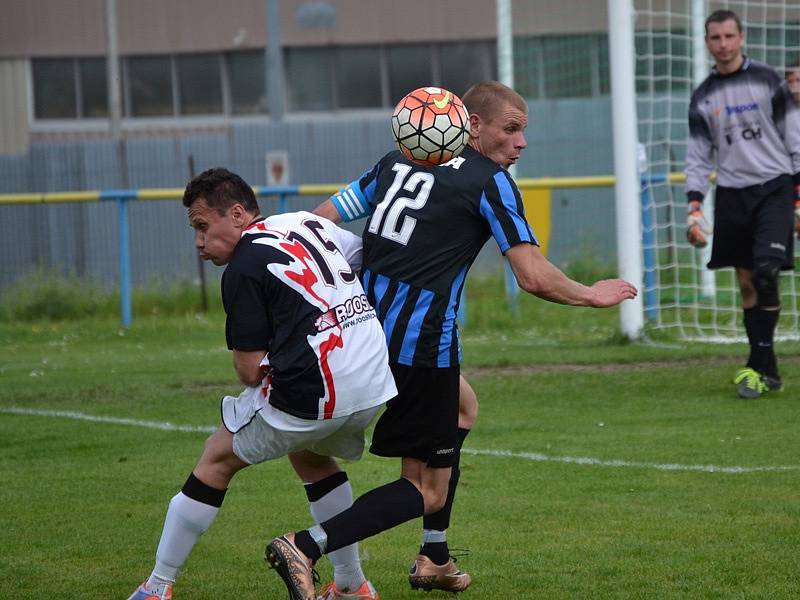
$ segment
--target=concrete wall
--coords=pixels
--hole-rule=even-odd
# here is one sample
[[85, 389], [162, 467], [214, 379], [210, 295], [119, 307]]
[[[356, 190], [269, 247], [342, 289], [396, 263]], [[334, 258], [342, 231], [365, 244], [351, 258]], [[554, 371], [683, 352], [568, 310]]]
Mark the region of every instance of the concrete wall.
[[[453, 40], [494, 39], [497, 32], [495, 2], [487, 0], [406, 0], [402, 2], [387, 0], [329, 0], [325, 2], [310, 2], [303, 0], [280, 0], [282, 41], [285, 46], [296, 46]], [[121, 54], [140, 54], [209, 51], [243, 48], [263, 48], [265, 44], [266, 0], [118, 0], [119, 40]], [[0, 57], [81, 56], [102, 55], [105, 51], [104, 0], [3, 0], [3, 17], [0, 21]], [[606, 0], [534, 0], [514, 2], [514, 33], [518, 35], [554, 33], [604, 31], [606, 27]], [[330, 27], [309, 27], [303, 17], [313, 5], [325, 5], [334, 11], [334, 19]]]

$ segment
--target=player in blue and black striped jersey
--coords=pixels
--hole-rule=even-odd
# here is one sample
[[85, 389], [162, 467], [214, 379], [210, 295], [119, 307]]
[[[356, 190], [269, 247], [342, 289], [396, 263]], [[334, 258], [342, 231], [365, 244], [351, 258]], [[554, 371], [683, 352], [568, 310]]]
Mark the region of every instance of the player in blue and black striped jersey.
[[516, 161], [526, 146], [527, 104], [515, 91], [495, 81], [476, 84], [462, 98], [470, 114], [470, 142], [461, 155], [441, 166], [427, 167], [407, 160], [398, 150], [385, 155], [373, 168], [314, 212], [336, 222], [368, 217], [363, 234], [362, 280], [367, 297], [375, 309], [388, 341], [390, 363], [400, 394], [388, 403], [374, 430], [371, 453], [402, 458], [401, 479], [366, 493], [347, 511], [311, 529], [275, 538], [268, 547], [272, 561], [294, 576], [283, 577], [291, 592], [304, 599], [313, 584], [310, 567], [322, 554], [425, 514], [424, 532], [442, 535], [426, 538], [409, 578], [413, 587], [459, 591], [469, 586], [470, 576], [459, 571], [450, 559], [444, 536], [453, 500], [460, 448], [468, 429], [459, 430], [459, 388], [471, 391], [458, 372], [461, 354], [456, 317], [467, 272], [488, 238], [493, 238], [511, 265], [519, 285], [526, 291], [556, 303], [608, 308], [636, 295], [636, 287], [620, 279], [605, 280], [588, 287], [568, 278], [542, 255], [535, 236], [525, 217], [520, 193], [506, 169]]

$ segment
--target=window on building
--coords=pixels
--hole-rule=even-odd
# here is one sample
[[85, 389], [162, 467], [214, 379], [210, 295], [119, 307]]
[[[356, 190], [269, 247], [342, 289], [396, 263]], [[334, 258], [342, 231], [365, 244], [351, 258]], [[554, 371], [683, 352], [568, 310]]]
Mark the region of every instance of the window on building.
[[597, 35], [598, 66], [599, 72], [598, 76], [599, 84], [599, 93], [602, 95], [609, 95], [611, 92], [610, 77], [610, 65], [608, 35]]
[[389, 85], [389, 102], [393, 107], [401, 98], [414, 89], [427, 86], [433, 84], [433, 48], [428, 44], [390, 45], [386, 50]]
[[472, 85], [481, 81], [494, 78], [493, 67], [494, 61], [490, 53], [493, 48], [489, 43], [469, 42], [467, 43], [446, 43], [441, 45], [439, 49], [440, 61], [440, 74], [441, 86], [460, 96], [464, 94]]
[[75, 63], [74, 59], [67, 59], [34, 59], [32, 63], [34, 96], [34, 114], [37, 119], [77, 119], [77, 97]]
[[309, 111], [330, 110], [334, 109], [333, 100], [333, 81], [332, 54], [329, 48], [291, 48], [286, 51], [286, 68], [285, 73], [288, 90], [288, 109], [298, 111]]
[[543, 74], [541, 64], [541, 44], [539, 38], [527, 36], [529, 37], [515, 37], [513, 43], [514, 79], [516, 91], [525, 98], [534, 99], [544, 96]]
[[218, 114], [223, 112], [221, 67], [219, 54], [200, 54], [182, 55], [177, 57], [178, 84], [181, 115]]
[[108, 118], [109, 114], [106, 62], [105, 58], [80, 58], [78, 62], [80, 77], [80, 91], [81, 105], [80, 115], [84, 118]]
[[231, 110], [232, 114], [257, 114], [267, 112], [267, 100], [265, 80], [265, 51], [243, 51], [228, 54], [227, 59], [228, 84], [230, 88]]
[[591, 68], [593, 63], [591, 55], [593, 50], [591, 36], [587, 35], [560, 35], [542, 37], [542, 59], [547, 97], [578, 97], [591, 96], [593, 92]]
[[174, 115], [171, 59], [167, 56], [155, 57], [132, 57], [127, 59], [127, 85], [129, 101], [127, 114], [136, 117], [167, 116]]
[[336, 102], [338, 108], [365, 108], [382, 106], [382, 96], [380, 50], [377, 46], [366, 46], [362, 47], [339, 47], [335, 52]]

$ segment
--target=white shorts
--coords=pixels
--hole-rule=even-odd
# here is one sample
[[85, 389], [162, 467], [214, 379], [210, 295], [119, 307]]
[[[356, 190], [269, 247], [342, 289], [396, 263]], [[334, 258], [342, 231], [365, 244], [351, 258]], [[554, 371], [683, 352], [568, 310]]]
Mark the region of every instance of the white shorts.
[[221, 401], [222, 424], [233, 434], [233, 450], [237, 457], [251, 465], [282, 457], [291, 452], [307, 450], [320, 455], [338, 457], [350, 460], [361, 459], [365, 445], [364, 431], [370, 424], [382, 405], [368, 408], [346, 416], [324, 420], [314, 420], [302, 419], [276, 409], [266, 402], [259, 388], [246, 388], [238, 397], [226, 396]]

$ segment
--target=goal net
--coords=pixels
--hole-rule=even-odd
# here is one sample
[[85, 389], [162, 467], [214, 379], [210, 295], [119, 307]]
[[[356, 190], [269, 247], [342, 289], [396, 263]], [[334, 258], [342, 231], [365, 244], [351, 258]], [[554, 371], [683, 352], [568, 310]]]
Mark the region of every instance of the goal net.
[[[744, 337], [740, 299], [734, 269], [711, 271], [705, 268], [711, 247], [698, 251], [686, 242], [686, 202], [682, 177], [688, 132], [687, 114], [691, 92], [707, 75], [712, 63], [705, 49], [703, 37], [705, 16], [722, 7], [740, 15], [745, 29], [745, 55], [771, 65], [783, 75], [786, 68], [800, 62], [800, 0], [748, 0], [713, 3], [705, 0], [634, 0], [635, 18], [636, 86], [640, 149], [644, 154], [640, 160], [643, 179], [642, 206], [645, 320], [654, 328], [675, 330], [681, 338], [711, 341], [735, 341]], [[781, 275], [782, 311], [777, 334], [779, 338], [800, 339], [800, 273], [796, 271]], [[713, 188], [703, 204], [708, 220], [713, 219]], [[796, 265], [800, 268], [800, 244], [795, 244]]]

